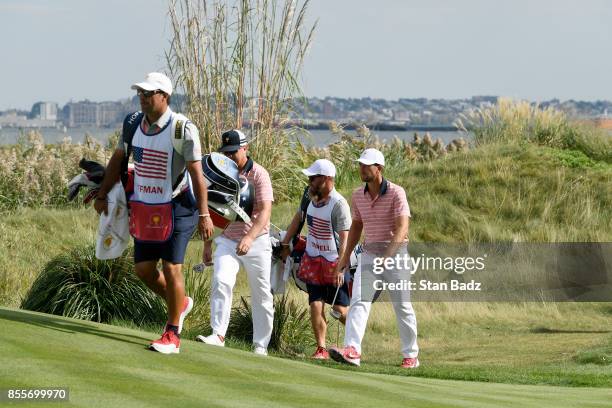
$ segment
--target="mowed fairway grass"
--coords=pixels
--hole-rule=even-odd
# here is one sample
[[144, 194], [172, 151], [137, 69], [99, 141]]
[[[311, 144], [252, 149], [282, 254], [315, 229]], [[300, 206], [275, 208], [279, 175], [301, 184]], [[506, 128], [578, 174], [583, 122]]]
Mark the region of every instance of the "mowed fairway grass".
[[273, 357], [260, 357], [241, 350], [201, 345], [191, 341], [184, 341], [179, 355], [162, 355], [145, 349], [145, 344], [156, 335], [130, 329], [5, 308], [0, 308], [1, 341], [0, 346], [0, 388], [69, 387], [70, 406], [96, 407], [219, 406], [235, 407], [276, 406], [324, 407], [333, 402], [333, 406], [362, 407], [482, 407], [487, 406], [522, 407], [609, 407], [612, 396], [610, 388], [575, 388], [552, 386], [513, 385], [443, 380], [365, 373], [354, 370], [341, 370]]

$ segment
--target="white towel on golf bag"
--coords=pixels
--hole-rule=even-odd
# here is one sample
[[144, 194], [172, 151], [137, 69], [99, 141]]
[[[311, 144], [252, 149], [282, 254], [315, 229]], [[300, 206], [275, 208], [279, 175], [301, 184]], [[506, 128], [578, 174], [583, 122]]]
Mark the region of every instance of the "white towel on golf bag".
[[127, 247], [130, 239], [127, 203], [124, 189], [121, 183], [117, 182], [107, 195], [108, 211], [108, 215], [101, 213], [97, 235], [96, 250], [96, 258], [103, 260], [114, 259], [120, 257]]
[[[285, 294], [285, 283], [287, 279], [284, 274], [284, 267], [283, 261], [272, 256], [270, 276], [271, 290], [274, 296], [275, 295]], [[278, 246], [282, 237], [277, 233], [269, 232], [272, 247]]]
[[285, 286], [286, 280], [284, 274], [285, 267], [284, 263], [280, 260], [273, 259], [271, 266], [271, 274], [270, 278], [271, 282], [271, 290], [274, 296], [275, 295], [285, 294]]

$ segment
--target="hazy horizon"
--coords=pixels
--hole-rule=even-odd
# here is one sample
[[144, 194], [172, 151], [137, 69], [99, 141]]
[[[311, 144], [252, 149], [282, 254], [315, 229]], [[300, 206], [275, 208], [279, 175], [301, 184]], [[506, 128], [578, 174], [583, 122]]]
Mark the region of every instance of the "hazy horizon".
[[[607, 52], [612, 32], [612, 5], [605, 0], [552, 0], [501, 2], [482, 0], [431, 0], [426, 3], [410, 0], [385, 0], [376, 4], [363, 0], [311, 0], [308, 14], [311, 22], [318, 18], [318, 28], [304, 67], [302, 86], [307, 97], [378, 98], [394, 100], [400, 98], [463, 99], [482, 95], [505, 96], [533, 101], [556, 99], [593, 101], [612, 99], [612, 54]], [[90, 2], [71, 0], [56, 0], [51, 4], [43, 0], [5, 0], [0, 3], [0, 33], [3, 39], [4, 63], [0, 68], [0, 86], [3, 92], [0, 110], [11, 108], [29, 110], [36, 101], [53, 101], [62, 105], [71, 100], [115, 100], [132, 97], [129, 85], [142, 79], [145, 73], [165, 68], [164, 52], [170, 41], [166, 0], [145, 0]]]

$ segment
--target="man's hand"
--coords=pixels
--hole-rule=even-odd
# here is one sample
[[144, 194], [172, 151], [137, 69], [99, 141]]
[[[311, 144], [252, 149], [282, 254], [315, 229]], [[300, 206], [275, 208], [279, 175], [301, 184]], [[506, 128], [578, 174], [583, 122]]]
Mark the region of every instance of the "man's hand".
[[247, 235], [245, 235], [241, 240], [237, 246], [236, 250], [236, 254], [239, 255], [243, 255], [247, 254], [250, 249], [253, 239]]
[[213, 264], [212, 250], [212, 241], [209, 240], [204, 242], [204, 246], [203, 250], [202, 259], [203, 263], [207, 266], [209, 266]]
[[344, 271], [346, 267], [346, 262], [341, 259], [337, 264], [334, 272], [336, 276], [336, 286], [342, 286], [344, 283]]
[[199, 219], [198, 226], [199, 232], [203, 240], [207, 241], [209, 239], [213, 236], [214, 232], [214, 225], [210, 217], [211, 216], [203, 217], [200, 216]]
[[106, 198], [100, 199], [102, 198], [96, 197], [94, 203], [94, 208], [99, 215], [103, 212], [106, 215], [108, 215], [108, 203]]
[[290, 255], [291, 251], [289, 246], [288, 244], [286, 245], [282, 245], [280, 255], [283, 262], [284, 263], [285, 263], [288, 256]]

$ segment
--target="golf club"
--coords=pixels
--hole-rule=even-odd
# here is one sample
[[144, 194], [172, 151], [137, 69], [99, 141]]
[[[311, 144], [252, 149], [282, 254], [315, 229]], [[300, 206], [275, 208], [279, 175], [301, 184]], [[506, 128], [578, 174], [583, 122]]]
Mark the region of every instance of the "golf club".
[[342, 314], [334, 309], [333, 308], [334, 304], [340, 288], [340, 286], [338, 286], [334, 298], [332, 305], [332, 310], [331, 308], [330, 314], [334, 319], [339, 320]]
[[[334, 310], [333, 307], [335, 304], [336, 299], [339, 292], [340, 286], [338, 286], [333, 300], [332, 303], [331, 308], [332, 308], [330, 313], [332, 317], [334, 317], [337, 321], [337, 331], [336, 342], [336, 346], [338, 346], [340, 331], [340, 322], [339, 317], [340, 319], [340, 313]], [[337, 315], [334, 313], [335, 311]]]

